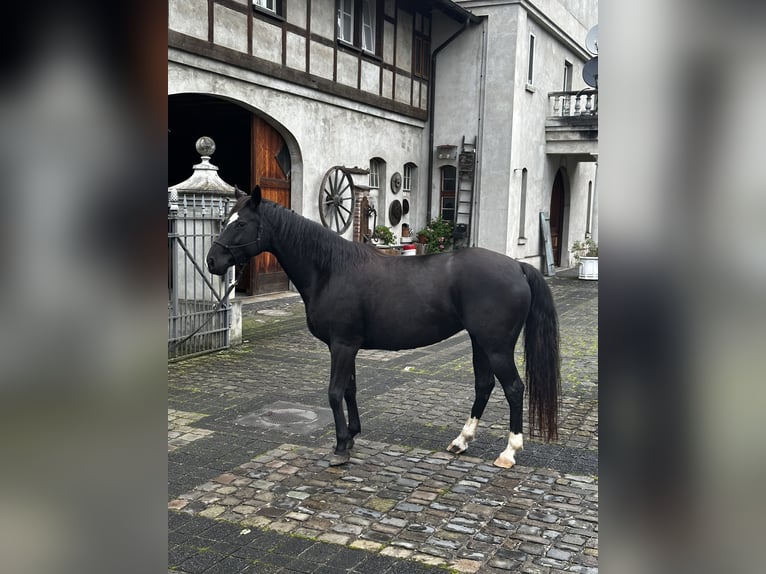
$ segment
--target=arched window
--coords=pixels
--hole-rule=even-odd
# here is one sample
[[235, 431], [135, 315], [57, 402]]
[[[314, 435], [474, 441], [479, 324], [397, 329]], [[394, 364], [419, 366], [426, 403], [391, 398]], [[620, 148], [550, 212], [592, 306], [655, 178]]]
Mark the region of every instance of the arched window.
[[376, 189], [380, 189], [381, 174], [383, 161], [378, 158], [374, 158], [370, 160], [369, 175], [369, 179], [368, 184], [371, 188]]
[[416, 189], [417, 166], [413, 163], [408, 163], [404, 165], [402, 181], [402, 191], [412, 191]]

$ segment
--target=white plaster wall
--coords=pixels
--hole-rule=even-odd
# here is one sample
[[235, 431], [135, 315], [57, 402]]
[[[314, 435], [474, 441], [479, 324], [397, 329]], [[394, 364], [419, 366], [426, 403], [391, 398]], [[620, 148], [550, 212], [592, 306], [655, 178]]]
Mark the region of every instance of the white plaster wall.
[[197, 38], [207, 40], [208, 36], [208, 4], [207, 0], [168, 0], [168, 28]]
[[332, 80], [334, 71], [333, 48], [313, 41], [311, 43], [310, 68], [310, 73], [324, 78]]
[[357, 87], [358, 67], [358, 59], [356, 56], [339, 50], [336, 55], [337, 61], [337, 71], [336, 78], [338, 83], [344, 84], [353, 87]]
[[287, 47], [286, 54], [286, 65], [291, 68], [297, 69], [301, 71], [306, 71], [306, 39], [302, 36], [300, 36], [291, 32], [287, 32], [286, 37], [286, 43]]
[[[565, 187], [567, 189], [564, 222], [561, 239], [564, 246], [562, 253], [562, 266], [568, 263], [568, 249], [574, 240], [583, 239], [587, 214], [588, 181], [595, 178], [595, 162], [580, 163], [566, 156], [546, 155], [545, 122], [548, 111], [548, 92], [563, 90], [564, 60], [573, 64], [572, 90], [577, 90], [586, 87], [580, 72], [586, 60], [580, 51], [575, 50], [558, 35], [554, 34], [525, 10], [519, 8], [514, 87], [516, 101], [513, 112], [512, 148], [511, 161], [512, 177], [509, 210], [509, 228], [507, 253], [519, 259], [533, 259], [537, 265], [541, 262], [540, 229], [540, 211], [549, 211], [553, 183], [558, 169], [563, 167], [567, 180]], [[520, 213], [521, 168], [527, 168], [528, 172], [525, 233], [528, 239], [526, 245], [518, 245]], [[580, 23], [573, 23], [571, 14], [563, 15], [555, 10], [551, 13], [558, 16], [572, 35], [580, 37], [583, 42], [589, 28]], [[529, 33], [535, 34], [535, 67], [532, 87], [527, 87]]]
[[247, 15], [235, 11], [215, 3], [214, 10], [214, 24], [213, 37], [216, 44], [223, 46], [242, 52], [247, 53]]
[[252, 41], [253, 49], [253, 55], [260, 58], [268, 60], [275, 63], [281, 63], [282, 57], [282, 31], [280, 27], [253, 17]]
[[[570, 157], [546, 155], [545, 126], [548, 92], [562, 90], [565, 58], [573, 64], [573, 90], [585, 87], [581, 77], [582, 66], [589, 57], [584, 48], [585, 35], [597, 21], [597, 0], [542, 0], [530, 6], [515, 2], [467, 0], [459, 3], [477, 15], [486, 17], [486, 74], [483, 79], [475, 75], [480, 65], [470, 60], [480, 55], [476, 48], [480, 45], [477, 26], [472, 26], [439, 55], [437, 69], [435, 146], [444, 143], [459, 145], [462, 133], [476, 133], [467, 129], [468, 118], [475, 122], [478, 108], [473, 102], [480, 99], [479, 86], [484, 82], [484, 116], [481, 123], [483, 133], [477, 158], [480, 166], [478, 227], [476, 237], [477, 244], [540, 265], [539, 211], [549, 211], [552, 186], [557, 170], [563, 166], [568, 177], [568, 191], [564, 229], [562, 258], [565, 263], [573, 240], [583, 239], [587, 219], [588, 181], [595, 181], [595, 163], [579, 163]], [[526, 245], [519, 245], [521, 168], [528, 169], [525, 221]], [[535, 80], [532, 91], [526, 88], [529, 31], [536, 34]], [[438, 169], [434, 170], [433, 213], [438, 212]], [[450, 101], [443, 92], [444, 84], [455, 86]]]
[[395, 90], [394, 99], [399, 102], [409, 105], [411, 100], [411, 79], [408, 77], [400, 74], [396, 74], [395, 79]]
[[[291, 195], [292, 209], [314, 220], [318, 220], [318, 191], [325, 172], [334, 165], [368, 167], [370, 158], [379, 157], [386, 161], [386, 179], [380, 183], [388, 189], [390, 175], [397, 171], [402, 172], [405, 162], [420, 164], [424, 122], [326, 94], [175, 50], [170, 50], [168, 68], [169, 93], [204, 93], [225, 97], [264, 116], [288, 133], [287, 141], [294, 161]], [[409, 221], [415, 221], [416, 206], [426, 200], [412, 196], [413, 213]], [[387, 218], [387, 205], [378, 206], [379, 222]], [[424, 211], [421, 222], [412, 223], [413, 229], [425, 221]], [[352, 232], [350, 228], [346, 235], [350, 239]], [[400, 230], [398, 226], [395, 232], [399, 237]], [[361, 183], [367, 183], [363, 176]]]
[[307, 24], [307, 2], [289, 2], [289, 8], [286, 12], [287, 21], [292, 24], [302, 29], [305, 29]]
[[361, 77], [360, 88], [365, 91], [378, 94], [380, 87], [380, 66], [376, 64], [363, 60], [361, 63]]
[[382, 79], [382, 86], [381, 95], [386, 98], [391, 98], [393, 93], [393, 72], [389, 70], [384, 69]]
[[[336, 12], [335, 1], [326, 1], [312, 2], [311, 11], [312, 9], [311, 20], [311, 33], [315, 34], [334, 41], [335, 37], [335, 26], [336, 20], [335, 16]], [[288, 7], [288, 10], [292, 10], [292, 1]]]

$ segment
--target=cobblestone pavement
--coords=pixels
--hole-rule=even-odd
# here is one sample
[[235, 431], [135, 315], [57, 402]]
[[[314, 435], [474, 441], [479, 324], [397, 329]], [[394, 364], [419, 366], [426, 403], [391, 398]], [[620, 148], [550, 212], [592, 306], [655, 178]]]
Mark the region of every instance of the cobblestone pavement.
[[169, 569], [178, 573], [389, 573], [452, 572], [597, 573], [598, 552], [597, 283], [558, 276], [549, 280], [556, 300], [561, 324], [563, 399], [558, 442], [549, 445], [530, 439], [525, 428], [525, 448], [510, 471], [491, 466], [507, 440], [509, 411], [501, 389], [494, 392], [480, 424], [476, 439], [462, 456], [444, 451], [468, 417], [473, 398], [470, 342], [465, 332], [427, 348], [398, 352], [360, 351], [357, 363], [358, 399], [363, 429], [348, 465], [329, 468], [326, 458], [334, 444], [334, 429], [327, 401], [330, 356], [325, 345], [308, 334], [302, 301], [296, 296], [248, 305], [243, 309], [245, 344], [234, 349], [169, 365], [168, 451], [169, 471]]

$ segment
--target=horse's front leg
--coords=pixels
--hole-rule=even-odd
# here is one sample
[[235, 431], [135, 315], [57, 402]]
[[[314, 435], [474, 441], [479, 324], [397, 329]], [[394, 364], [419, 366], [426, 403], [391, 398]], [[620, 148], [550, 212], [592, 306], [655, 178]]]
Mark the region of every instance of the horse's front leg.
[[[336, 432], [336, 447], [330, 459], [330, 466], [345, 464], [350, 459], [350, 449], [353, 444], [352, 436], [343, 411], [343, 399], [349, 396], [349, 389], [354, 382], [355, 358], [358, 348], [347, 344], [333, 343], [330, 348], [331, 354], [331, 378], [328, 393], [329, 401], [333, 414]], [[351, 429], [358, 433], [359, 420], [355, 399], [349, 403], [351, 423], [357, 428]], [[353, 402], [353, 411], [350, 407]]]
[[471, 336], [473, 351], [473, 364], [475, 379], [475, 398], [470, 415], [459, 434], [450, 444], [447, 448], [447, 452], [463, 453], [468, 447], [468, 443], [474, 439], [479, 424], [479, 420], [483, 414], [495, 384], [495, 377], [491, 367], [489, 359], [472, 334]]
[[350, 438], [348, 442], [348, 449], [351, 449], [354, 445], [354, 437], [358, 435], [361, 431], [361, 426], [358, 408], [356, 400], [356, 380], [355, 367], [352, 372], [351, 377], [344, 396], [348, 414], [348, 428]]

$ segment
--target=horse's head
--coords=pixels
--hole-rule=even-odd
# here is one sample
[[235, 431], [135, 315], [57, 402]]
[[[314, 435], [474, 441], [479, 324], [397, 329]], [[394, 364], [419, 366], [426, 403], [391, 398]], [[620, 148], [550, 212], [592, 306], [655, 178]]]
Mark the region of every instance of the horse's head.
[[229, 267], [246, 263], [249, 259], [265, 250], [265, 246], [262, 240], [262, 216], [258, 208], [261, 202], [261, 189], [257, 185], [250, 196], [243, 193], [236, 189], [235, 196], [237, 200], [226, 220], [219, 235], [208, 252], [206, 259], [208, 270], [215, 275], [224, 275]]

